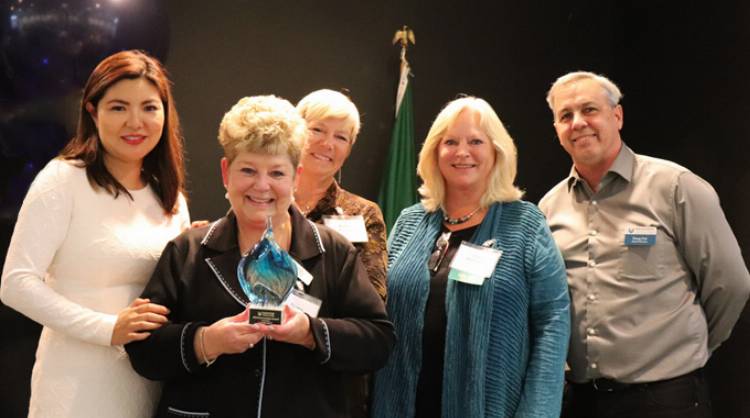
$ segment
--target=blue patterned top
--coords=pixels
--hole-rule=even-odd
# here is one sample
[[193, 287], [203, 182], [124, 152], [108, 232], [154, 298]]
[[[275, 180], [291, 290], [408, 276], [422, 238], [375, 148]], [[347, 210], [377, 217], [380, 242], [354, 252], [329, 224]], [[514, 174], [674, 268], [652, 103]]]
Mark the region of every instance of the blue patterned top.
[[[446, 292], [446, 351], [444, 357], [442, 408], [444, 417], [558, 417], [560, 412], [564, 369], [570, 331], [569, 300], [564, 264], [543, 216], [535, 205], [522, 201], [493, 204], [471, 241], [480, 244], [492, 239], [503, 254], [491, 277], [481, 287], [449, 280]], [[428, 213], [420, 203], [402, 211], [389, 240], [388, 313], [396, 328], [397, 344], [385, 368], [377, 373], [373, 402], [373, 417], [414, 417], [416, 389], [422, 362], [422, 332], [430, 279], [427, 263], [442, 222], [442, 211]]]

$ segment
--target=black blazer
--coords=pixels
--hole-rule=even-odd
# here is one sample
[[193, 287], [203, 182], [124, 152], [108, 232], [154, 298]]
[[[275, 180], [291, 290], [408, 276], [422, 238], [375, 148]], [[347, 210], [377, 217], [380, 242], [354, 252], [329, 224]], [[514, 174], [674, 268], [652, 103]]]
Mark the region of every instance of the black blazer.
[[350, 409], [345, 388], [357, 373], [375, 371], [384, 365], [395, 342], [393, 326], [387, 319], [384, 304], [371, 284], [353, 246], [336, 232], [306, 220], [294, 206], [290, 210], [292, 225], [290, 255], [315, 277], [305, 291], [323, 301], [318, 318], [311, 319], [311, 329], [318, 348], [313, 351], [297, 345], [265, 340], [242, 354], [220, 356], [210, 368], [199, 365], [193, 346], [194, 335], [198, 327], [241, 312], [248, 303], [235, 274], [241, 256], [238, 248], [236, 219], [232, 213], [206, 227], [188, 230], [167, 245], [153, 275], [141, 296], [170, 308], [169, 323], [154, 331], [146, 340], [125, 345], [135, 371], [149, 379], [165, 381], [156, 416], [161, 417], [345, 417]]

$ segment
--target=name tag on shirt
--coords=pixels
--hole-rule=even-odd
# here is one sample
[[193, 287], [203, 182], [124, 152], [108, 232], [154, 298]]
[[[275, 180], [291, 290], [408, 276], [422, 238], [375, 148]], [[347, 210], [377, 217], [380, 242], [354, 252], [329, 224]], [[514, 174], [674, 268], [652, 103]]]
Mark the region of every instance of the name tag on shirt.
[[297, 270], [298, 279], [304, 283], [305, 285], [309, 286], [313, 278], [312, 274], [307, 271], [304, 267], [295, 260], [293, 260], [296, 266]]
[[353, 243], [359, 243], [368, 242], [368, 237], [364, 221], [363, 216], [359, 215], [347, 216], [349, 215], [329, 215], [322, 217], [324, 224], [330, 228], [332, 228]]
[[656, 243], [657, 227], [630, 227], [626, 230], [624, 242], [626, 246], [651, 246]]
[[501, 250], [473, 244], [463, 241], [453, 257], [450, 265], [451, 269], [448, 278], [452, 280], [474, 285], [482, 285], [485, 279], [491, 276], [502, 254]]
[[316, 318], [319, 312], [322, 302], [320, 299], [305, 293], [297, 289], [293, 289], [287, 298], [285, 303], [296, 309], [301, 311], [313, 318]]

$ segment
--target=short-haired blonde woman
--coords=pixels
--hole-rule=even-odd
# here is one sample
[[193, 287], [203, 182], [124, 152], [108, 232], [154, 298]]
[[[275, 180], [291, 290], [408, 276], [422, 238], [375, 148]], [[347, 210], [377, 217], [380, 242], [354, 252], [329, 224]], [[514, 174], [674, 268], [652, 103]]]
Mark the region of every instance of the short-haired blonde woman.
[[563, 382], [564, 364], [569, 334], [569, 302], [564, 265], [542, 214], [533, 204], [519, 200], [522, 193], [514, 184], [516, 169], [516, 147], [499, 118], [487, 102], [479, 98], [465, 97], [449, 102], [433, 123], [420, 154], [418, 172], [424, 182], [420, 190], [422, 202], [403, 211], [389, 238], [388, 312], [396, 328], [398, 343], [386, 367], [376, 375], [373, 410], [373, 417], [559, 417]]
[[[166, 381], [156, 416], [279, 417], [346, 416], [349, 408], [348, 398], [342, 395], [351, 373], [373, 371], [384, 364], [394, 343], [393, 327], [386, 317], [383, 302], [370, 284], [354, 247], [338, 235], [309, 221], [292, 204], [292, 192], [306, 131], [304, 121], [288, 101], [271, 96], [256, 96], [242, 99], [225, 114], [219, 130], [219, 140], [224, 150], [221, 166], [223, 181], [231, 207], [227, 215], [207, 226], [189, 230], [168, 244], [142, 296], [169, 308], [169, 322], [145, 340], [126, 346], [135, 370], [148, 378]], [[275, 239], [313, 278], [297, 284], [305, 293], [322, 301], [317, 318], [287, 307], [282, 325], [269, 326], [248, 324], [247, 297], [243, 292], [236, 273], [241, 256], [249, 251], [262, 238], [268, 217], [272, 217]]]
[[[324, 217], [340, 215], [356, 217], [349, 220], [349, 225], [357, 225], [366, 231], [366, 240], [354, 242], [371, 282], [382, 299], [386, 299], [386, 266], [387, 260], [386, 229], [381, 210], [377, 204], [342, 188], [334, 178], [350, 154], [355, 143], [360, 129], [360, 119], [358, 110], [352, 101], [342, 93], [322, 88], [307, 95], [299, 101], [297, 108], [307, 125], [308, 135], [301, 161], [301, 171], [298, 176], [294, 199], [302, 212], [312, 222], [324, 223]], [[369, 402], [370, 382], [369, 375], [353, 376], [346, 392], [352, 404], [351, 418], [369, 418]]]
[[371, 282], [381, 297], [385, 300], [386, 294], [386, 265], [387, 261], [386, 240], [386, 230], [381, 211], [377, 204], [342, 188], [334, 178], [350, 154], [355, 143], [360, 129], [360, 119], [358, 110], [352, 101], [342, 93], [327, 89], [321, 89], [306, 95], [297, 105], [298, 110], [307, 123], [308, 139], [302, 154], [301, 165], [302, 169], [298, 177], [295, 193], [295, 201], [305, 216], [314, 222], [323, 223], [323, 217], [329, 215], [362, 215], [367, 235], [367, 241], [353, 243], [358, 250]]

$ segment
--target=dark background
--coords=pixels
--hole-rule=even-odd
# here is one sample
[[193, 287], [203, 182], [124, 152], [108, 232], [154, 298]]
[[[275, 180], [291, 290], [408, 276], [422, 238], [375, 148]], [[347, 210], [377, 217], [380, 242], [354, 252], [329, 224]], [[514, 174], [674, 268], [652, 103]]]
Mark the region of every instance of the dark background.
[[[750, 54], [750, 4], [741, 2], [686, 3], [678, 4], [639, 1], [463, 2], [444, 1], [314, 2], [100, 0], [99, 9], [94, 1], [36, 1], [36, 12], [47, 17], [43, 25], [23, 31], [10, 25], [11, 5], [18, 11], [19, 1], [0, 0], [0, 229], [0, 264], [4, 256], [20, 202], [31, 178], [73, 133], [81, 84], [96, 62], [108, 53], [121, 48], [143, 48], [164, 59], [175, 84], [174, 92], [186, 139], [191, 216], [195, 219], [216, 219], [228, 209], [220, 179], [217, 128], [222, 116], [241, 96], [272, 93], [295, 101], [317, 88], [347, 88], [362, 114], [363, 129], [343, 172], [343, 187], [374, 200], [377, 194], [392, 129], [399, 49], [390, 43], [395, 31], [405, 23], [413, 29], [418, 43], [407, 51], [412, 67], [417, 148], [441, 106], [461, 92], [483, 97], [495, 108], [519, 147], [518, 185], [527, 191], [526, 198], [534, 202], [569, 172], [571, 162], [556, 140], [551, 115], [544, 99], [551, 81], [570, 70], [586, 69], [605, 74], [617, 83], [625, 94], [623, 139], [638, 153], [674, 160], [708, 180], [716, 189], [747, 260], [750, 250], [750, 199], [746, 196], [750, 180], [745, 142], [748, 136]], [[30, 373], [39, 327], [8, 308], [0, 305], [0, 417], [25, 417]], [[750, 417], [750, 399], [745, 395], [750, 369], [750, 314], [745, 311], [730, 340], [715, 353], [709, 364], [716, 417]], [[60, 58], [46, 68], [39, 67], [41, 51]], [[77, 31], [70, 30], [71, 13], [88, 18], [75, 20]]]

